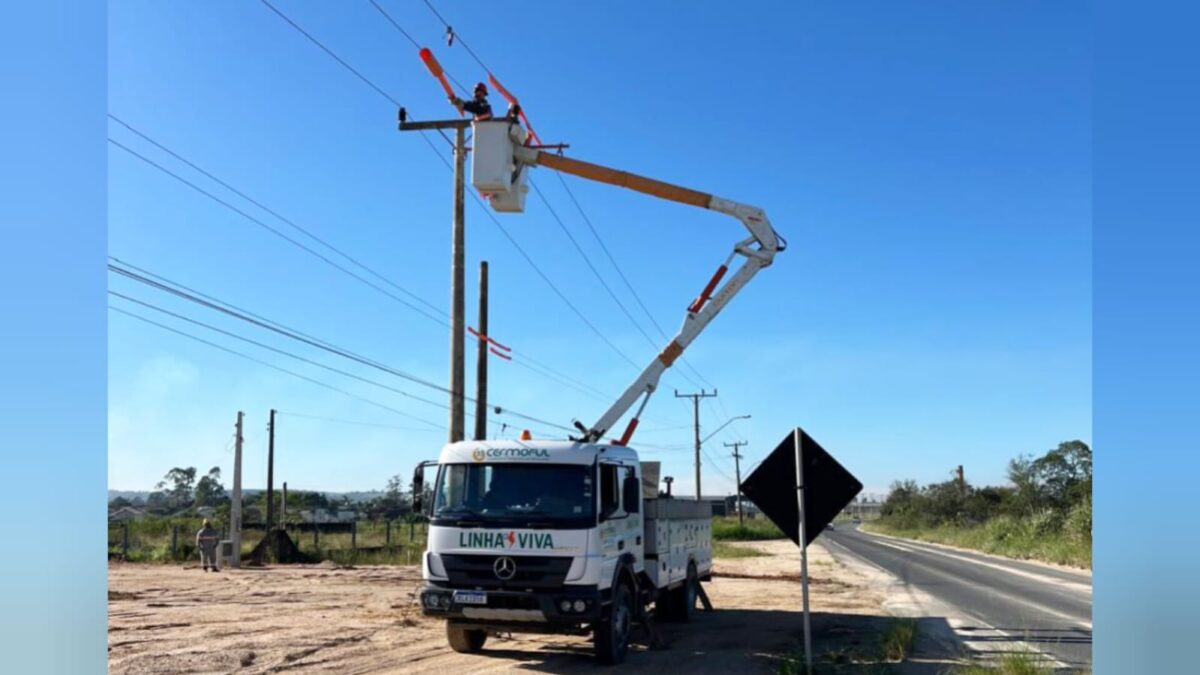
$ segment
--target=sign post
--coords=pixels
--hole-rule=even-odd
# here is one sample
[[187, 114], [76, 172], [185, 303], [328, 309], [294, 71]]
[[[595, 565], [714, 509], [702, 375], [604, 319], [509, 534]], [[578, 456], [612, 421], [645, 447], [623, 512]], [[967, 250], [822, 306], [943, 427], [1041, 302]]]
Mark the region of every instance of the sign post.
[[809, 580], [807, 562], [807, 537], [805, 521], [805, 497], [803, 463], [802, 439], [803, 435], [801, 429], [797, 427], [794, 431], [795, 461], [796, 473], [796, 491], [798, 504], [799, 538], [801, 557], [801, 568], [803, 619], [804, 649], [806, 673], [812, 675], [813, 666], [809, 604]]

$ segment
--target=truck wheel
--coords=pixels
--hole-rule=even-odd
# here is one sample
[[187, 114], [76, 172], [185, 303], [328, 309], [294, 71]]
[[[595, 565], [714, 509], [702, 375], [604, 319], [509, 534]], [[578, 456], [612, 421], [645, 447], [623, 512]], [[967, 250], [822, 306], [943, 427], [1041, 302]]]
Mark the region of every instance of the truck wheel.
[[691, 621], [697, 600], [699, 579], [697, 571], [694, 563], [689, 563], [686, 580], [684, 584], [677, 590], [677, 596], [673, 598], [672, 605], [675, 620], [684, 623]]
[[479, 653], [487, 639], [487, 631], [468, 629], [461, 625], [451, 622], [447, 622], [447, 636], [450, 647], [456, 652], [463, 653]]
[[603, 665], [622, 663], [628, 651], [629, 638], [634, 614], [633, 595], [628, 584], [621, 582], [615, 590], [612, 604], [604, 617], [595, 627], [594, 643], [597, 660]]

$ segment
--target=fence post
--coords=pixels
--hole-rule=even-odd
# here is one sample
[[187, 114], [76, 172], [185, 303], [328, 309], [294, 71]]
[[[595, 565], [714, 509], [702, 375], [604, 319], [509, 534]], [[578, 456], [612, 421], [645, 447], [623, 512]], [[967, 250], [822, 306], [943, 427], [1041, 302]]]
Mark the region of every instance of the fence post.
[[178, 524], [172, 524], [171, 549], [171, 556], [173, 560], [176, 557], [177, 553], [178, 525]]
[[410, 542], [413, 542], [415, 539], [415, 532], [414, 530], [415, 524], [413, 520], [409, 520], [409, 526]]
[[128, 561], [129, 537], [129, 523], [127, 520], [123, 525], [123, 542], [122, 546], [123, 550], [123, 558]]
[[319, 523], [314, 519], [313, 526], [313, 540], [314, 552], [319, 553]]
[[357, 520], [351, 522], [352, 527], [351, 528], [352, 550], [357, 550]]
[[387, 547], [391, 548], [391, 521], [386, 519], [386, 532], [385, 543]]

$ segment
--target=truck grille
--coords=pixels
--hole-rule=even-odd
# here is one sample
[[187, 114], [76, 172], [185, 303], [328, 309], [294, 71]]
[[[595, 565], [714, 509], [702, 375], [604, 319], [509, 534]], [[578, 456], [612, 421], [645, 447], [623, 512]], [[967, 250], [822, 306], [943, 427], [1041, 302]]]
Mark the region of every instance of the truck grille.
[[561, 586], [571, 565], [571, 557], [531, 556], [510, 556], [516, 564], [516, 571], [510, 580], [502, 580], [497, 577], [494, 571], [497, 558], [506, 556], [485, 555], [441, 554], [441, 558], [452, 586], [475, 587], [490, 589], [552, 588]]

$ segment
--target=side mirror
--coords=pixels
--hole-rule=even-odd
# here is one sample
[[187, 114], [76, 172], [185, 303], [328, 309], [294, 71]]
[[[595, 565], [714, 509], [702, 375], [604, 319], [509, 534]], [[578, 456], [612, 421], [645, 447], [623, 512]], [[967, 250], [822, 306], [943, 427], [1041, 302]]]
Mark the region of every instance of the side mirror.
[[412, 509], [415, 515], [423, 513], [423, 494], [424, 472], [425, 464], [421, 463], [415, 468], [412, 484]]
[[635, 476], [628, 476], [624, 479], [622, 489], [623, 503], [624, 511], [628, 514], [634, 514], [640, 512], [641, 494], [641, 481]]

